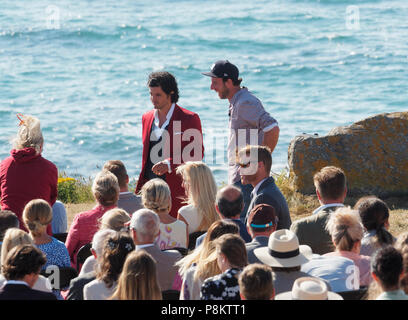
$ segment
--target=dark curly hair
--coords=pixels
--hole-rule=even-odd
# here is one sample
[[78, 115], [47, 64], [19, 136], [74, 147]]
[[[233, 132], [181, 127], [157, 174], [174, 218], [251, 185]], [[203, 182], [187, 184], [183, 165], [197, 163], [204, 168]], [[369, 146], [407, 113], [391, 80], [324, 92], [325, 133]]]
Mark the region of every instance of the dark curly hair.
[[103, 281], [109, 289], [118, 279], [123, 267], [125, 261], [128, 254], [133, 251], [135, 247], [133, 239], [127, 233], [123, 232], [119, 232], [114, 235], [106, 239], [101, 257], [98, 257], [99, 266], [96, 278]]
[[147, 83], [148, 87], [160, 87], [167, 95], [171, 95], [171, 102], [176, 104], [179, 98], [179, 92], [176, 80], [174, 76], [168, 72], [164, 71], [160, 71], [158, 72], [154, 72], [149, 75]]

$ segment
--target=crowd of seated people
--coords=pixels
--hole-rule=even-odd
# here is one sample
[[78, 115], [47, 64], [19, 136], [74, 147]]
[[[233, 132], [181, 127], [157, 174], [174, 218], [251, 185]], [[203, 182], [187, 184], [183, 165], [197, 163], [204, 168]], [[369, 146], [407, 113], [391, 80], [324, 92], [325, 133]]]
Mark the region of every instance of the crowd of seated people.
[[[242, 212], [244, 207], [242, 190], [232, 185], [226, 185], [218, 190], [211, 171], [205, 163], [200, 161], [187, 162], [177, 168], [177, 172], [182, 178], [185, 191], [184, 207], [179, 208], [177, 218], [170, 215], [172, 200], [169, 186], [164, 179], [155, 178], [146, 182], [137, 196], [128, 190], [129, 177], [123, 162], [117, 160], [107, 161], [93, 181], [92, 190], [96, 203], [93, 209], [76, 214], [68, 230], [63, 218], [51, 228], [53, 217], [62, 212], [66, 216], [65, 208], [55, 206], [57, 190], [55, 165], [41, 157], [43, 141], [38, 119], [28, 116], [22, 117], [17, 141], [10, 157], [0, 163], [0, 187], [1, 195], [0, 230], [1, 258], [0, 299], [27, 299], [108, 300], [164, 300], [172, 291], [179, 300], [302, 299], [308, 300], [345, 299], [352, 293], [360, 294], [359, 299], [408, 300], [408, 231], [395, 238], [389, 231], [389, 209], [384, 201], [372, 195], [363, 196], [353, 207], [344, 205], [347, 194], [347, 180], [343, 169], [332, 166], [323, 167], [313, 176], [316, 194], [321, 206], [307, 217], [292, 222], [284, 196], [270, 175], [272, 160], [267, 148], [259, 146], [246, 146], [238, 155], [243, 181], [254, 186], [247, 212]], [[76, 269], [68, 288], [54, 288], [45, 274], [39, 274], [49, 266]], [[87, 259], [77, 264], [78, 251], [89, 244]], [[58, 241], [52, 234], [68, 231], [66, 241]], [[204, 233], [193, 243], [189, 243], [191, 235], [197, 232]], [[244, 169], [254, 163], [257, 169], [250, 175]], [[19, 265], [19, 261], [32, 263], [30, 266]]]

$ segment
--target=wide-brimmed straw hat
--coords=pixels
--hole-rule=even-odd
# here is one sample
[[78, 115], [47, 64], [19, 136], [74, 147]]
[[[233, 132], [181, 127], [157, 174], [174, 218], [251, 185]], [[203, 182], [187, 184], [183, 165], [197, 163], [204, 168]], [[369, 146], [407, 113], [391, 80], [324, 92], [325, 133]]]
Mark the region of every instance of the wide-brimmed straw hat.
[[309, 261], [313, 255], [311, 248], [306, 245], [300, 245], [297, 236], [291, 231], [286, 229], [282, 229], [274, 232], [269, 236], [268, 247], [263, 247], [255, 249], [254, 252], [255, 256], [263, 263], [273, 267], [283, 267], [287, 268], [299, 266]]
[[296, 279], [293, 285], [292, 290], [287, 292], [281, 293], [275, 296], [275, 300], [344, 300], [339, 294], [329, 291], [326, 284], [323, 280], [317, 278], [309, 277], [302, 277], [297, 279]]

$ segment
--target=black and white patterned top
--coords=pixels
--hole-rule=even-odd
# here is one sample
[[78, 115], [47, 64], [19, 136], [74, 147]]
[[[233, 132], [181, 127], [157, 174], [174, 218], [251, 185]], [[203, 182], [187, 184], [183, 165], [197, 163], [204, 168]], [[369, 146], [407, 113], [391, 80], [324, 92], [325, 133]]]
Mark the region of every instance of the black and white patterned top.
[[200, 300], [240, 300], [240, 296], [238, 280], [239, 273], [241, 272], [241, 269], [236, 268], [232, 268], [219, 275], [206, 279], [202, 285], [201, 289]]

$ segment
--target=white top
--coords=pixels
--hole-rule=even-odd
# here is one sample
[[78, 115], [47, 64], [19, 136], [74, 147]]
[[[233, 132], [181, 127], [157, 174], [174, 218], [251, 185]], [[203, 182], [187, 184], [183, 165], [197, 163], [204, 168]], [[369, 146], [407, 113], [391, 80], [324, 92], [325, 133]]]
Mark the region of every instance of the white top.
[[177, 247], [182, 247], [187, 248], [187, 226], [184, 222], [180, 220], [176, 220], [174, 223], [166, 224], [160, 223], [160, 234], [158, 238], [156, 243], [161, 250], [174, 248]]
[[181, 207], [178, 212], [186, 221], [188, 225], [188, 230], [189, 234], [191, 234], [197, 231], [199, 231], [198, 228], [200, 225], [202, 220], [202, 216], [198, 214], [197, 208], [191, 204]]
[[81, 270], [79, 274], [79, 276], [81, 276], [85, 274], [90, 272], [95, 271], [96, 262], [96, 258], [92, 255], [87, 258], [82, 266]]
[[[155, 116], [154, 120], [152, 124], [150, 139], [151, 141], [155, 141], [159, 140], [162, 135], [164, 131], [168, 125], [174, 111], [175, 107], [175, 103], [172, 103], [171, 107], [168, 112], [166, 116], [166, 121], [162, 124], [161, 128], [159, 125], [160, 121], [158, 116], [158, 112], [159, 111], [155, 110]], [[167, 163], [168, 167], [168, 172], [170, 173], [172, 172], [169, 160], [165, 159], [164, 161]]]
[[[32, 289], [38, 290], [40, 291], [52, 293], [52, 287], [50, 282], [49, 279], [41, 275], [39, 275], [39, 277]], [[19, 283], [28, 285], [26, 282], [22, 281], [15, 281], [11, 280], [7, 281], [3, 275], [0, 275], [0, 288], [7, 283]]]
[[115, 282], [111, 288], [107, 288], [105, 283], [101, 280], [95, 279], [84, 286], [83, 292], [84, 296], [84, 300], [106, 300], [114, 293], [117, 284]]

